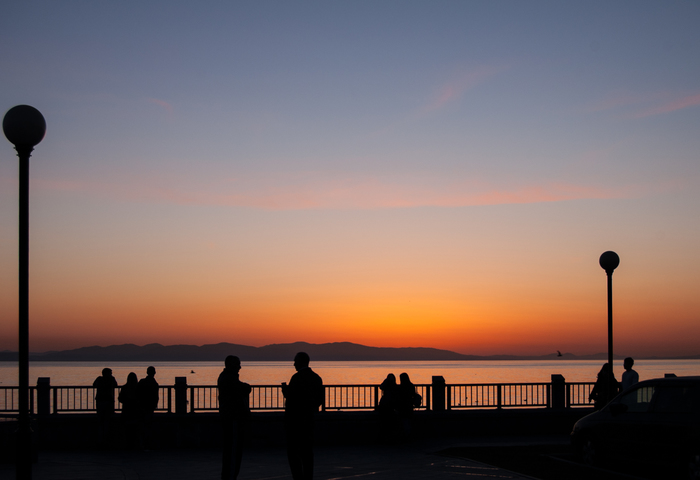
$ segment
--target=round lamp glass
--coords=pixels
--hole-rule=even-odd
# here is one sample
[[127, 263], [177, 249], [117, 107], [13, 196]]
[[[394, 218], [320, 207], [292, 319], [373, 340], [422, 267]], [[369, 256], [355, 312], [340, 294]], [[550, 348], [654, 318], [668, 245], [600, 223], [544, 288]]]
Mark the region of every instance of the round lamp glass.
[[3, 122], [3, 130], [6, 137], [10, 142], [16, 146], [25, 147], [33, 147], [43, 140], [46, 130], [46, 123], [42, 114], [35, 108], [28, 105], [19, 105], [10, 109], [5, 115]]
[[599, 263], [602, 268], [607, 272], [611, 272], [615, 270], [619, 265], [620, 261], [619, 256], [615, 252], [611, 251], [606, 251], [600, 256]]

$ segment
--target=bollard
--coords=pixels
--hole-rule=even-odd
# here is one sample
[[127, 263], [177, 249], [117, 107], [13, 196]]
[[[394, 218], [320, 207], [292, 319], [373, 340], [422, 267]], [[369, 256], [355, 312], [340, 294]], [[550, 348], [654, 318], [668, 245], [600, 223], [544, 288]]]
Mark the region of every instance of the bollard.
[[562, 409], [566, 408], [566, 383], [565, 379], [562, 375], [558, 374], [551, 374], [551, 402], [550, 406], [554, 409]]
[[433, 411], [445, 411], [446, 401], [446, 385], [445, 380], [443, 376], [432, 376], [432, 407]]
[[46, 415], [50, 414], [50, 407], [51, 403], [50, 398], [50, 377], [39, 377], [37, 380], [37, 415]]
[[187, 377], [175, 377], [175, 383], [174, 387], [175, 391], [175, 414], [183, 414], [187, 413], [187, 406], [188, 402], [187, 397], [187, 392], [188, 388], [187, 383]]

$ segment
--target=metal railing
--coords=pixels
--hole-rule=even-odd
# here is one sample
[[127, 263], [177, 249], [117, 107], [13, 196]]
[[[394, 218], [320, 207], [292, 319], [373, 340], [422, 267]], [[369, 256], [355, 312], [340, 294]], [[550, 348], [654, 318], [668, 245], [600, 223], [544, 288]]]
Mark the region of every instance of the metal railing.
[[575, 382], [571, 383], [566, 383], [566, 408], [574, 407], [589, 406], [591, 405], [589, 398], [591, 392], [595, 384], [591, 382]]
[[510, 407], [541, 407], [548, 408], [551, 404], [551, 384], [545, 383], [530, 383], [526, 384], [482, 384], [448, 385], [449, 396], [447, 403], [447, 409], [492, 408], [500, 409]]
[[[416, 392], [422, 396], [422, 403], [416, 410], [501, 409], [506, 408], [552, 408], [553, 383], [502, 383], [498, 384], [453, 384], [442, 386], [427, 384], [416, 384]], [[95, 388], [91, 386], [47, 386], [30, 388], [30, 412], [35, 413], [69, 413], [92, 412], [96, 411]], [[218, 411], [218, 393], [216, 385], [184, 385], [160, 386], [157, 413], [189, 413]], [[367, 411], [375, 409], [381, 397], [379, 385], [326, 385], [323, 411]], [[251, 411], [284, 411], [284, 398], [280, 385], [254, 385], [249, 399]], [[565, 383], [565, 400], [567, 408], [590, 406], [588, 398], [594, 382]], [[10, 414], [18, 412], [18, 386], [0, 386], [0, 413]], [[119, 391], [119, 387], [115, 391], [115, 411], [120, 411], [121, 404], [117, 400]], [[434, 396], [444, 388], [444, 398]], [[434, 397], [445, 403], [435, 405]], [[183, 395], [178, 403], [178, 388]]]

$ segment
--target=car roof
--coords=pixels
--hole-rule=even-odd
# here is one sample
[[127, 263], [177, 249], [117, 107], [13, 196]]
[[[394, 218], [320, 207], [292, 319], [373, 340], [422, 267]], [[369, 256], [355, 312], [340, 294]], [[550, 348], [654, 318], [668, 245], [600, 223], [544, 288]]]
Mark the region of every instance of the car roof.
[[669, 377], [650, 379], [638, 382], [640, 384], [645, 383], [666, 384], [685, 383], [683, 384], [692, 383], [700, 383], [700, 376], [685, 376], [677, 377]]

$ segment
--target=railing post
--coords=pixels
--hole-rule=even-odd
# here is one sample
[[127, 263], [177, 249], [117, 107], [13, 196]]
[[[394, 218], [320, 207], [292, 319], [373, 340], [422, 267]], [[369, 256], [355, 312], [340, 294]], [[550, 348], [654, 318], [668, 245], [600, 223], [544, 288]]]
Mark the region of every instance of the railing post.
[[550, 408], [555, 409], [564, 409], [566, 406], [566, 383], [565, 379], [562, 375], [558, 374], [551, 374], [551, 399]]
[[497, 391], [497, 409], [502, 409], [502, 385], [498, 383], [496, 393]]
[[188, 391], [187, 382], [187, 377], [175, 377], [175, 414], [183, 414], [187, 413], [187, 389]]
[[50, 397], [50, 377], [39, 377], [37, 380], [37, 415], [46, 415], [50, 414], [50, 408], [51, 404]]
[[446, 401], [446, 387], [445, 380], [443, 376], [432, 376], [432, 407], [433, 411], [441, 412], [445, 410]]

